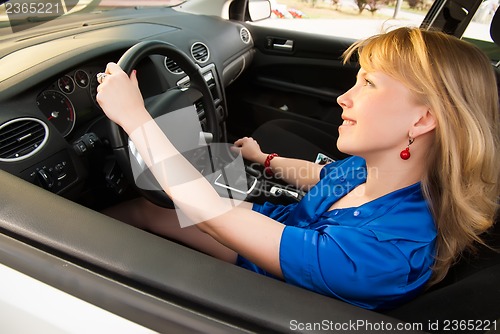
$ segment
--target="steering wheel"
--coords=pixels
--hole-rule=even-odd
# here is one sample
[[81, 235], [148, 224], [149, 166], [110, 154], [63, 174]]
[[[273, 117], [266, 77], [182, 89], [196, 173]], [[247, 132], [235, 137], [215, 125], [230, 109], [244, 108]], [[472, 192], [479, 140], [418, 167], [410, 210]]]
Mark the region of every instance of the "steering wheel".
[[[210, 90], [198, 65], [182, 51], [174, 45], [161, 41], [142, 41], [129, 48], [118, 61], [118, 65], [129, 75], [141, 60], [152, 55], [161, 55], [172, 59], [184, 72], [189, 78], [189, 87], [173, 87], [158, 95], [145, 99], [145, 107], [154, 119], [158, 117], [194, 104], [201, 100], [203, 106], [206, 123], [205, 132], [211, 133], [215, 141], [220, 139], [216, 107]], [[132, 168], [135, 159], [130, 157], [128, 136], [123, 129], [113, 122], [109, 120], [109, 139], [119, 166], [130, 183], [135, 184]], [[148, 169], [141, 177], [141, 187], [136, 187], [140, 194], [153, 203], [163, 207], [174, 208], [173, 202], [160, 187]], [[151, 186], [143, 187], [143, 183], [147, 183]]]

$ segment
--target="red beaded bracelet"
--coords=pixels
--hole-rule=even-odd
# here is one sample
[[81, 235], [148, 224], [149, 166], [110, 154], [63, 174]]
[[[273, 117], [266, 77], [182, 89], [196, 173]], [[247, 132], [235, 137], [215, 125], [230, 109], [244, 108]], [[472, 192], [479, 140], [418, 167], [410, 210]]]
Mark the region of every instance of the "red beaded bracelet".
[[271, 160], [276, 157], [278, 157], [280, 156], [276, 153], [272, 153], [268, 155], [265, 161], [264, 166], [265, 173], [269, 176], [272, 176], [273, 174], [273, 173], [270, 167]]

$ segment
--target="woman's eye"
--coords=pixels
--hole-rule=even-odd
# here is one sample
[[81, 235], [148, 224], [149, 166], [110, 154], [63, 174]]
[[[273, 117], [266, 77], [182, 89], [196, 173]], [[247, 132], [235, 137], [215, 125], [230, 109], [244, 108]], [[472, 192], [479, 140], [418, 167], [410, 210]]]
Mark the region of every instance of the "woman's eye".
[[368, 79], [364, 79], [364, 86], [373, 86], [373, 83], [369, 80]]

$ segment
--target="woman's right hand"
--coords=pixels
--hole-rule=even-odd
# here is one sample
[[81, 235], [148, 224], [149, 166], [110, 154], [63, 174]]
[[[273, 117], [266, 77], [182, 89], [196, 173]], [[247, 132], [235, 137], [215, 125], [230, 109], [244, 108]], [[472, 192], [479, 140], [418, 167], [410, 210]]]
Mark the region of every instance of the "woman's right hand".
[[262, 152], [259, 143], [251, 137], [244, 137], [235, 141], [234, 144], [240, 151], [244, 159], [262, 164], [264, 164], [267, 154]]
[[97, 88], [97, 101], [105, 113], [107, 117], [122, 127], [130, 134], [132, 130], [141, 125], [146, 121], [148, 121], [150, 117], [145, 108], [143, 98], [139, 89], [138, 83], [135, 70], [129, 77], [116, 63], [108, 63], [105, 73], [100, 73], [101, 77], [98, 76], [99, 85]]

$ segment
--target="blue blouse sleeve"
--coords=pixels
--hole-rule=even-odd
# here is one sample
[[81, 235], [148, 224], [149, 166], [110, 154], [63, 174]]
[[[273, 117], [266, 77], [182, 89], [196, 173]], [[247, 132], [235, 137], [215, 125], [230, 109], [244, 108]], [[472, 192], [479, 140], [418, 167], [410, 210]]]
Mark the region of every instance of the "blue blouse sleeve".
[[[343, 300], [358, 306], [369, 309], [378, 309], [391, 307], [415, 296], [431, 275], [430, 268], [426, 268], [416, 275], [412, 275], [412, 266], [399, 247], [398, 242], [406, 243], [404, 240], [379, 240], [373, 232], [367, 229], [349, 226], [334, 226], [330, 225], [321, 230], [307, 229], [287, 226], [283, 232], [280, 248], [280, 260], [282, 272], [286, 282]], [[421, 258], [432, 258], [432, 248], [426, 241], [420, 244], [412, 242], [414, 254]], [[415, 277], [414, 282], [409, 282], [408, 277]]]

